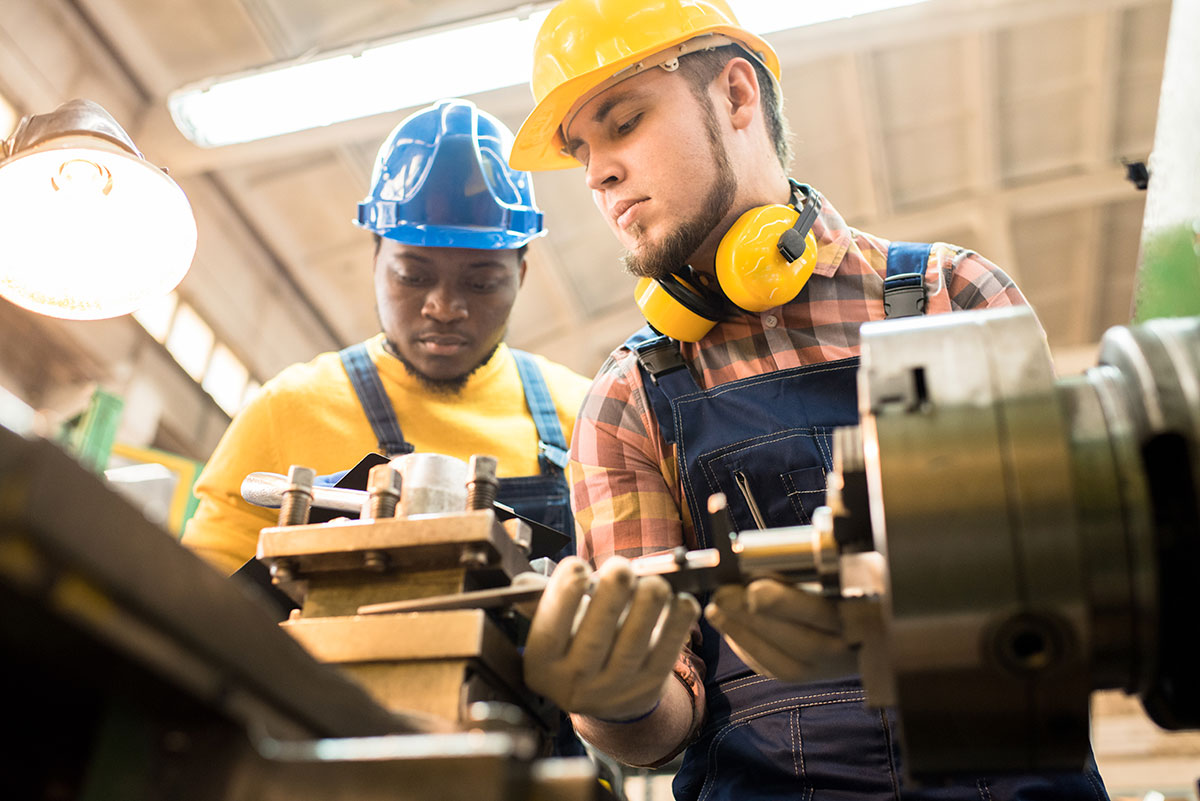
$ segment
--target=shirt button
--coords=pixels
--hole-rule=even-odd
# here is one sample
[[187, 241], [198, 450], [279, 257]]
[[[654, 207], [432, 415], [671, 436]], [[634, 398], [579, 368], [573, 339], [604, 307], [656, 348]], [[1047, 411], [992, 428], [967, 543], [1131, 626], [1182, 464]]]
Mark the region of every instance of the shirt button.
[[778, 324], [778, 318], [774, 315], [766, 315], [763, 319], [764, 325], [768, 328], [775, 328]]

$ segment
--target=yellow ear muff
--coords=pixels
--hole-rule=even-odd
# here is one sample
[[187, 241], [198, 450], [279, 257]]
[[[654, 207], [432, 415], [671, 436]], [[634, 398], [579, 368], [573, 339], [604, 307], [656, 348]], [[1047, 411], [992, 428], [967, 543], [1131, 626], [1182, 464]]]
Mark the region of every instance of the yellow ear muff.
[[655, 330], [681, 342], [699, 342], [713, 327], [720, 316], [719, 309], [709, 308], [693, 286], [672, 275], [670, 281], [658, 282], [651, 278], [638, 278], [634, 293], [634, 300], [642, 311], [642, 316]]
[[736, 305], [749, 312], [760, 312], [789, 302], [798, 294], [812, 274], [816, 261], [817, 249], [815, 237], [810, 229], [804, 234], [804, 253], [790, 264], [778, 247], [779, 240], [796, 222], [800, 215], [795, 208], [780, 203], [752, 208], [739, 217], [720, 242], [716, 255], [716, 274], [722, 291]]

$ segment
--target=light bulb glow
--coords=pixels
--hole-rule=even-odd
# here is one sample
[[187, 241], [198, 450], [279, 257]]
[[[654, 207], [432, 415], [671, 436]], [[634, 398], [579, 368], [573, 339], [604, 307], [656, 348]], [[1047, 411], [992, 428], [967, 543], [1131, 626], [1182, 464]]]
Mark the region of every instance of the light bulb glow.
[[279, 135], [428, 103], [440, 98], [462, 96], [526, 82], [529, 78], [529, 58], [537, 32], [548, 12], [539, 12], [524, 18], [509, 17], [370, 47], [357, 54], [342, 54], [218, 82], [212, 86], [180, 90], [169, 97], [169, 107], [177, 126], [192, 142], [207, 147], [226, 145]]
[[[426, 104], [448, 97], [461, 97], [495, 89], [529, 83], [531, 58], [536, 35], [552, 4], [539, 3], [539, 11], [522, 18], [510, 16], [385, 43], [356, 52], [341, 53], [301, 63], [287, 64], [180, 89], [169, 96], [168, 105], [177, 127], [190, 141], [207, 148], [241, 143]], [[758, 35], [920, 3], [928, 0], [841, 0], [824, 3], [770, 0], [733, 0], [730, 4], [742, 25]]]
[[162, 172], [145, 161], [118, 151], [49, 147], [18, 156], [0, 165], [0, 295], [20, 306], [47, 315], [75, 319], [99, 319], [128, 313], [149, 299], [165, 295], [179, 283], [190, 265], [197, 239], [195, 220], [183, 191]]

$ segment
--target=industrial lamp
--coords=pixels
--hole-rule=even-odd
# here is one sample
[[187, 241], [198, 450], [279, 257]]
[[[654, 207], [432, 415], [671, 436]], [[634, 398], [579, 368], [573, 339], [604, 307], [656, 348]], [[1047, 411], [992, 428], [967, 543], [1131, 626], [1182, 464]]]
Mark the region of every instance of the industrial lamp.
[[4, 145], [0, 167], [0, 295], [19, 306], [47, 315], [72, 319], [98, 319], [122, 315], [173, 289], [187, 272], [196, 248], [197, 229], [190, 205], [182, 190], [164, 171], [146, 161], [122, 127], [99, 104], [77, 98], [49, 113], [24, 117]]

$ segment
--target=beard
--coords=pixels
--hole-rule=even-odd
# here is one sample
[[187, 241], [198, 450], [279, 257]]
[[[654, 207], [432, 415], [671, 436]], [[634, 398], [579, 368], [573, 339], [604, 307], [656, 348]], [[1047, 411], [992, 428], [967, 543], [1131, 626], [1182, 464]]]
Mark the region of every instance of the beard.
[[[503, 338], [490, 348], [480, 361], [468, 370], [460, 375], [446, 378], [437, 377], [428, 375], [404, 356], [400, 350], [385, 336], [383, 347], [386, 352], [396, 358], [402, 365], [408, 374], [415, 378], [422, 387], [432, 394], [447, 396], [459, 394], [465, 386], [469, 378], [492, 358], [502, 342]], [[379, 323], [382, 330], [382, 322]]]
[[[716, 175], [704, 198], [699, 212], [689, 219], [685, 220], [656, 244], [647, 243], [638, 253], [628, 251], [621, 257], [626, 271], [634, 276], [660, 280], [684, 267], [733, 206], [737, 189], [737, 180], [721, 137], [714, 109], [705, 96], [704, 108], [706, 132], [710, 147], [710, 155], [716, 167]], [[636, 238], [640, 238], [644, 232], [636, 221], [627, 229]]]

